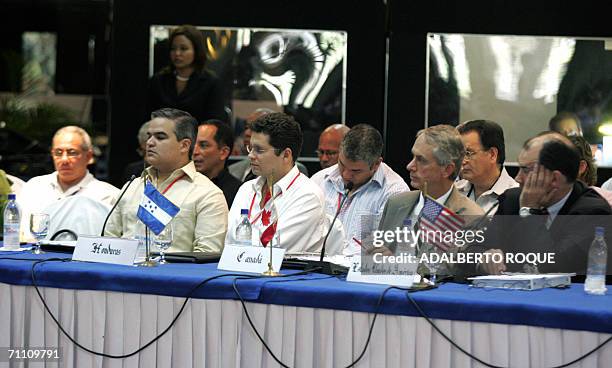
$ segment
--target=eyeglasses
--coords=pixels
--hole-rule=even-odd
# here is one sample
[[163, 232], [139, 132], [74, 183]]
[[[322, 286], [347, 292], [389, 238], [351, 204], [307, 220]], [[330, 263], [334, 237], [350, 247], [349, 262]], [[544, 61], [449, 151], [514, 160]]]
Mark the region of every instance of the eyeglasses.
[[61, 149], [55, 149], [51, 151], [52, 156], [55, 158], [62, 158], [65, 153], [68, 158], [75, 158], [79, 157], [82, 153], [81, 151], [74, 149], [69, 149], [65, 150]]
[[246, 145], [246, 149], [248, 154], [252, 153], [258, 156], [262, 155], [267, 152], [271, 150], [278, 150], [273, 147], [265, 149], [258, 146], [256, 146]]
[[477, 153], [481, 152], [485, 152], [487, 150], [480, 150], [474, 151], [466, 150], [464, 157], [465, 160], [469, 160], [473, 159], [473, 158]]
[[329, 157], [335, 156], [339, 154], [339, 151], [325, 150], [318, 150], [318, 149], [315, 151], [319, 157], [326, 155]]
[[524, 165], [520, 165], [519, 163], [519, 172], [523, 172], [526, 176], [527, 175], [535, 168], [535, 163], [530, 163], [532, 164]]

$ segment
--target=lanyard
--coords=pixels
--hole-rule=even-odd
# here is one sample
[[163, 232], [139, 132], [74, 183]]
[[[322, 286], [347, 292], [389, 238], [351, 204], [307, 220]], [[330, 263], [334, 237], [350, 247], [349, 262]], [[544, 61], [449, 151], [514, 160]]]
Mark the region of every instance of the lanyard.
[[161, 194], [165, 194], [173, 185], [184, 177], [185, 177], [186, 174], [183, 174], [172, 181], [161, 193]]
[[[256, 198], [257, 192], [258, 191], [255, 191], [249, 208], [249, 213], [248, 215], [249, 221], [251, 216], [253, 206]], [[294, 183], [300, 175], [300, 171], [293, 179], [288, 186], [286, 190], [288, 190]], [[264, 211], [263, 209], [251, 222], [251, 224], [254, 224], [262, 215]], [[274, 199], [278, 198], [283, 193], [281, 192], [275, 196]], [[262, 208], [264, 208], [268, 201], [264, 201]]]

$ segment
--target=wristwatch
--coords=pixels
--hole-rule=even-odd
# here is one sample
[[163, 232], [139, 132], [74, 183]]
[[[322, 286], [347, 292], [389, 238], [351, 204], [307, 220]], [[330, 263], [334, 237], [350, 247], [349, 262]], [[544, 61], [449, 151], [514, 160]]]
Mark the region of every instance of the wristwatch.
[[521, 207], [519, 211], [519, 215], [521, 218], [525, 218], [531, 215], [542, 215], [547, 214], [547, 212], [546, 208], [539, 208], [541, 209], [535, 208], [525, 207]]

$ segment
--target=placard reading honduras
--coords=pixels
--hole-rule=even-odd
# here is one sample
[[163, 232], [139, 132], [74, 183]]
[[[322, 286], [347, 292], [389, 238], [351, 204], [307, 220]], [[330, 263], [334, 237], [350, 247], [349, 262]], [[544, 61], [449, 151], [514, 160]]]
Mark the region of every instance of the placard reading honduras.
[[72, 260], [115, 264], [132, 265], [138, 248], [138, 241], [133, 239], [127, 239], [111, 237], [95, 237], [79, 236], [76, 245], [73, 255]]
[[[218, 264], [218, 269], [230, 271], [236, 271], [252, 273], [262, 273], [268, 269], [268, 262], [270, 255], [270, 249], [262, 247], [226, 245], [224, 249]], [[286, 249], [280, 248], [272, 248], [273, 256], [273, 271], [279, 272]]]

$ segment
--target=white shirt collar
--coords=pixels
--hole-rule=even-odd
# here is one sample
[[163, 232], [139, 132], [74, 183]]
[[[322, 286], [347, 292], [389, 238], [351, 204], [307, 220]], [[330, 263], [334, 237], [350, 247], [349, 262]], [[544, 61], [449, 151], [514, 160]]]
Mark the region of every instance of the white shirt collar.
[[[299, 170], [295, 164], [292, 168], [288, 173], [275, 183], [273, 187], [273, 191], [275, 196], [286, 191], [291, 184], [297, 176], [301, 174]], [[263, 186], [267, 179], [261, 176], [253, 181], [253, 190], [256, 192], [260, 192]]]
[[571, 187], [570, 189], [566, 195], [560, 200], [547, 208], [547, 209], [549, 216], [550, 222], [554, 221], [555, 218], [566, 202], [571, 194], [573, 189]]
[[[453, 188], [452, 184], [451, 186], [447, 192], [440, 197], [434, 200], [440, 204], [445, 205], [445, 204], [450, 196]], [[419, 195], [419, 205], [424, 205], [424, 199], [422, 191], [421, 191]]]
[[51, 180], [51, 184], [54, 189], [59, 192], [67, 195], [71, 195], [79, 191], [83, 188], [87, 186], [93, 179], [94, 181], [93, 175], [87, 171], [86, 175], [77, 183], [64, 191], [59, 183], [58, 174], [56, 170], [53, 174], [53, 180]]

